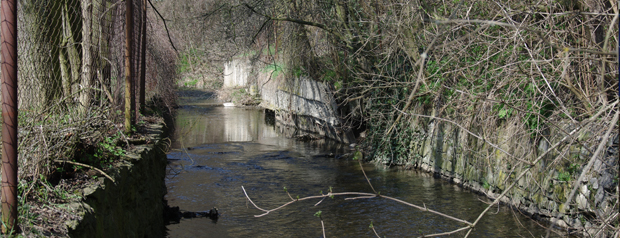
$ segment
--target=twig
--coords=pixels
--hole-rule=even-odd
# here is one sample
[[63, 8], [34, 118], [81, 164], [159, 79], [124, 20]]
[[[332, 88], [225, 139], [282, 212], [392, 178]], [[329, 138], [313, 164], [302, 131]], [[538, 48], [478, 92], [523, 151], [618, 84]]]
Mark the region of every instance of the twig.
[[429, 212], [443, 217], [459, 222], [469, 225], [473, 225], [472, 223], [465, 220], [454, 217], [437, 211], [423, 207], [418, 206], [402, 200], [387, 196], [382, 195], [378, 196], [384, 198], [394, 201], [410, 206], [416, 208], [420, 210]]
[[164, 18], [155, 7], [151, 1], [152, 0], [148, 0], [150, 5], [159, 16], [162, 20], [164, 24], [165, 30], [166, 30], [169, 41], [172, 47], [175, 51], [177, 55], [178, 57], [179, 55], [179, 53], [177, 49], [174, 45], [172, 40], [167, 26], [166, 21]]
[[[541, 36], [544, 36], [543, 32], [525, 27], [517, 26], [503, 22], [488, 20], [467, 19], [463, 20], [431, 20], [432, 23], [439, 24], [462, 23], [477, 23], [502, 26], [514, 28], [520, 30], [526, 30], [532, 32], [537, 33], [545, 43], [550, 45], [556, 48], [564, 48], [552, 43], [547, 41], [547, 39]], [[569, 46], [568, 51], [575, 52], [585, 52], [593, 54], [613, 56], [617, 56], [619, 52], [604, 52], [590, 49], [570, 48]]]
[[361, 169], [366, 180], [371, 188], [375, 194], [378, 194], [376, 190], [374, 188], [372, 184], [366, 174], [361, 162], [363, 157], [363, 153], [362, 155], [362, 158], [358, 158], [358, 161]]
[[350, 200], [365, 199], [375, 198], [378, 196], [374, 195], [372, 196], [363, 196], [357, 197], [345, 198], [345, 200]]
[[[273, 211], [275, 211], [298, 201], [308, 200], [311, 199], [324, 198], [332, 196], [357, 195], [365, 196], [365, 198], [372, 198], [379, 197], [384, 198], [416, 208], [420, 210], [429, 212], [434, 214], [439, 215], [452, 220], [466, 224], [471, 226], [472, 223], [461, 219], [450, 216], [434, 210], [423, 207], [395, 198], [387, 196], [368, 193], [356, 192], [350, 192], [330, 193], [314, 196], [310, 196], [302, 198], [296, 199], [298, 200], [288, 202], [280, 206], [270, 210], [264, 209], [257, 206], [249, 197], [246, 191], [243, 186], [241, 186], [244, 193], [246, 197], [250, 202], [253, 206], [265, 213], [259, 215], [255, 215], [255, 217], [261, 217], [266, 215]], [[355, 198], [361, 198], [360, 196]]]
[[[315, 22], [311, 22], [298, 19], [288, 18], [289, 17], [276, 18], [260, 13], [248, 4], [244, 4], [244, 6], [251, 10], [254, 13], [264, 17], [268, 20], [264, 22], [260, 29], [262, 30], [265, 24], [269, 21], [283, 21], [290, 22], [302, 25], [305, 25], [317, 27], [324, 30], [329, 33], [332, 34], [341, 40], [346, 44], [349, 49], [354, 49], [352, 48], [354, 47], [350, 46], [350, 42], [338, 32], [331, 29], [327, 26], [323, 24]], [[254, 38], [256, 37], [255, 35]]]
[[449, 235], [462, 231], [469, 229], [473, 229], [473, 227], [467, 226], [452, 231], [440, 233], [431, 234], [427, 235], [419, 236], [422, 237], [431, 237], [442, 236]]
[[323, 220], [321, 218], [320, 222], [321, 221], [323, 236], [325, 238], [326, 236], [325, 229]]
[[127, 146], [127, 148], [130, 148], [130, 145], [128, 139], [124, 133], [122, 129], [121, 131], [116, 124], [112, 123], [112, 124], [117, 130], [117, 132], [122, 132], [119, 134], [121, 134]]
[[296, 200], [290, 195], [290, 194], [287, 190], [286, 192], [287, 194], [292, 201]]
[[[431, 42], [426, 49], [420, 56], [418, 63], [420, 67], [418, 72], [416, 81], [414, 87], [409, 96], [405, 105], [401, 111], [407, 111], [412, 102], [417, 91], [419, 86], [419, 83], [422, 82], [424, 83], [424, 77], [423, 75], [425, 62], [428, 55], [435, 44], [440, 37], [435, 37]], [[395, 121], [392, 124], [392, 125], [385, 134], [387, 137], [390, 133], [397, 124], [402, 117], [403, 116], [399, 114]], [[451, 13], [450, 19], [452, 19], [457, 11], [456, 10]], [[462, 2], [460, 2], [456, 9], [461, 7]]]
[[325, 200], [326, 197], [323, 197], [320, 201], [315, 204], [314, 205], [314, 206], [318, 206], [321, 202]]
[[[535, 166], [531, 166], [525, 169], [514, 181], [511, 185], [506, 188], [497, 198], [495, 198], [494, 202], [489, 205], [478, 217], [471, 226], [473, 228], [477, 224], [490, 208], [500, 201], [502, 197], [503, 197], [510, 191], [513, 186], [517, 184], [520, 179], [532, 168]], [[573, 134], [577, 132], [581, 127], [576, 128], [563, 138], [543, 153], [531, 163], [536, 164], [543, 158], [547, 155], [546, 154], [553, 150], [569, 138], [571, 138]], [[471, 231], [470, 229], [464, 237], [468, 237]]]
[[371, 226], [370, 227], [373, 231], [375, 235], [379, 238], [381, 238], [377, 232], [374, 227], [374, 224], [373, 226], [371, 221]]
[[[410, 106], [419, 87], [419, 83], [423, 81], [424, 80], [423, 73], [425, 61], [426, 61], [427, 53], [432, 47], [436, 41], [439, 37], [436, 37], [431, 43], [424, 53], [422, 53], [418, 63], [419, 63], [420, 66], [417, 77], [414, 87], [409, 96], [405, 105], [402, 110], [403, 111], [404, 111], [408, 110], [409, 106]], [[391, 127], [390, 127], [384, 135], [389, 136], [390, 133], [397, 124], [402, 117], [400, 113], [394, 122], [393, 122]]]
[[54, 160], [54, 162], [59, 163], [67, 163], [82, 166], [95, 170], [99, 172], [103, 175], [109, 179], [114, 183], [115, 183], [115, 180], [110, 176], [103, 171], [95, 167], [85, 164], [77, 162], [66, 160]]
[[590, 170], [595, 161], [598, 159], [599, 155], [604, 149], [610, 136], [612, 130], [615, 128], [619, 118], [620, 110], [616, 112], [616, 113], [608, 129], [600, 143], [597, 149], [587, 165], [583, 168], [582, 172], [579, 177], [575, 182], [569, 196], [568, 196], [564, 206], [567, 210], [569, 205], [576, 192], [580, 187], [579, 185], [586, 175]]

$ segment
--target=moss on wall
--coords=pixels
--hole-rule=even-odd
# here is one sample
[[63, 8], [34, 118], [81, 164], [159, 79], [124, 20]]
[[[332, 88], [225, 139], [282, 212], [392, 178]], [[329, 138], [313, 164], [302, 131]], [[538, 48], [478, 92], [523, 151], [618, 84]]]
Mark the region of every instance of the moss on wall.
[[77, 237], [165, 237], [165, 229], [163, 213], [164, 209], [164, 197], [166, 190], [164, 178], [167, 161], [165, 151], [167, 151], [166, 132], [163, 124], [150, 125], [148, 137], [154, 144], [139, 145], [122, 159], [122, 164], [109, 174], [115, 179], [115, 183], [108, 179], [100, 178], [102, 182], [95, 186], [84, 188], [82, 201], [69, 205], [76, 208], [78, 215], [82, 216], [81, 221], [73, 221], [67, 225], [70, 229], [69, 236]]
[[[407, 145], [407, 158], [403, 161], [392, 157], [380, 149], [376, 153], [374, 160], [388, 164], [398, 163], [439, 175], [443, 178], [447, 179], [493, 198], [497, 197], [514, 182], [517, 176], [531, 166], [517, 160], [534, 161], [538, 156], [549, 150], [550, 146], [561, 140], [565, 133], [576, 128], [570, 123], [558, 122], [557, 127], [550, 127], [546, 140], [536, 140], [512, 123], [499, 123], [496, 128], [485, 128], [486, 135], [477, 128], [468, 128], [471, 132], [485, 136], [485, 141], [475, 137], [454, 124], [445, 121], [413, 119], [399, 124], [401, 132], [413, 128], [413, 132], [408, 136], [415, 137]], [[521, 178], [502, 201], [512, 205], [528, 214], [543, 218], [547, 218], [562, 228], [577, 228], [589, 226], [599, 218], [595, 218], [591, 221], [577, 218], [587, 216], [606, 216], [613, 212], [614, 197], [618, 174], [617, 148], [617, 134], [611, 137], [616, 141], [608, 143], [607, 154], [595, 164], [582, 183], [569, 208], [563, 207], [575, 181], [581, 173], [581, 169], [592, 158], [585, 146], [594, 147], [597, 140], [588, 137], [593, 133], [586, 132], [597, 128], [588, 128], [577, 136], [577, 140], [584, 143], [563, 143], [555, 150], [549, 152]], [[436, 111], [417, 107], [412, 113], [433, 116]], [[491, 143], [513, 155], [513, 157], [490, 145]], [[392, 146], [391, 150], [398, 151], [396, 147]], [[569, 153], [561, 154], [562, 150]]]

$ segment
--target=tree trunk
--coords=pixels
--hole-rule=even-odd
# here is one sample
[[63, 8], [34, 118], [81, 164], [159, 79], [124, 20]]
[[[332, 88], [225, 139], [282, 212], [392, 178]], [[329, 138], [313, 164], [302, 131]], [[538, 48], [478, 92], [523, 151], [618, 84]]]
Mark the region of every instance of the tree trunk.
[[61, 11], [62, 4], [56, 1], [48, 0], [34, 0], [23, 3], [23, 11], [19, 13], [23, 16], [24, 26], [19, 37], [24, 47], [19, 47], [25, 50], [19, 55], [23, 55], [25, 59], [18, 62], [20, 68], [23, 69], [18, 72], [20, 80], [19, 94], [23, 95], [19, 100], [20, 105], [31, 110], [40, 110], [55, 102], [62, 94], [62, 80], [59, 56], [62, 32], [55, 29], [61, 28], [61, 14], [57, 14]]
[[75, 14], [75, 12], [71, 12], [72, 9], [79, 9], [79, 1], [73, 0], [64, 0], [62, 8], [62, 38], [61, 51], [59, 54], [62, 77], [63, 89], [63, 93], [66, 98], [73, 93], [73, 85], [79, 82], [80, 78], [80, 73], [81, 61], [76, 42], [80, 40], [75, 38], [79, 36], [79, 32], [81, 27], [81, 18], [79, 14]]
[[82, 113], [86, 112], [91, 103], [92, 95], [90, 88], [91, 88], [93, 84], [92, 79], [92, 37], [92, 0], [81, 0], [82, 6], [81, 4], [83, 22], [82, 31], [82, 57], [83, 61], [82, 68], [82, 74], [80, 91], [80, 109]]

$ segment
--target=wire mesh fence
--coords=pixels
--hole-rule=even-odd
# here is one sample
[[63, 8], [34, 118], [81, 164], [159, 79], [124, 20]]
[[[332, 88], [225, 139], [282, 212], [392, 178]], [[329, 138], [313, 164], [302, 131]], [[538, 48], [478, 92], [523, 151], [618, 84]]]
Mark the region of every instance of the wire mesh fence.
[[[64, 160], [84, 160], [96, 145], [112, 134], [122, 133], [122, 115], [121, 110], [124, 106], [125, 87], [127, 22], [126, 2], [121, 0], [18, 0], [18, 92], [19, 114], [19, 181], [36, 181], [40, 174], [49, 175], [53, 169], [52, 163]], [[144, 94], [147, 101], [158, 101], [169, 105], [174, 101], [173, 86], [176, 70], [174, 65], [176, 57], [164, 30], [159, 29], [162, 23], [154, 15], [146, 15], [149, 2], [145, 0], [133, 0], [133, 24], [131, 54], [133, 74], [131, 78], [135, 85], [133, 97], [140, 95], [140, 77], [145, 78]]]

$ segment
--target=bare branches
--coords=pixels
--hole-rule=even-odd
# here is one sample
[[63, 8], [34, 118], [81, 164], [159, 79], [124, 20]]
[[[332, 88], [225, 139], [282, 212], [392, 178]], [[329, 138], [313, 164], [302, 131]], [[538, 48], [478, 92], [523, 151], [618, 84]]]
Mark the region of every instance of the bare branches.
[[170, 35], [170, 33], [167, 26], [166, 21], [162, 15], [160, 13], [155, 7], [151, 1], [152, 0], [148, 0], [149, 3], [154, 10], [159, 16], [162, 20], [164, 24], [165, 29], [170, 43], [172, 47], [175, 51], [177, 54], [178, 57], [179, 55], [179, 53], [176, 47], [175, 47]]
[[264, 17], [268, 19], [269, 20], [265, 21], [259, 30], [253, 38], [254, 40], [258, 34], [261, 33], [264, 28], [265, 24], [270, 21], [283, 21], [304, 25], [317, 27], [328, 32], [332, 34], [342, 41], [346, 41], [346, 39], [338, 32], [333, 30], [327, 26], [323, 24], [316, 22], [307, 21], [299, 19], [296, 19], [288, 17], [273, 17], [260, 13], [248, 4], [243, 4], [254, 13]]
[[360, 158], [356, 158], [358, 161], [359, 165], [366, 180], [373, 191], [374, 193], [378, 195], [377, 191], [376, 191], [372, 185], [372, 184], [366, 174], [364, 169], [363, 168], [362, 163], [363, 157], [363, 153], [358, 151], [355, 156]]
[[[465, 220], [460, 219], [437, 211], [413, 204], [402, 200], [387, 196], [368, 193], [356, 192], [344, 192], [338, 193], [328, 192], [330, 193], [314, 196], [310, 196], [297, 199], [286, 203], [280, 206], [270, 210], [262, 208], [258, 206], [251, 200], [246, 191], [242, 185], [242, 189], [246, 197], [255, 208], [264, 212], [264, 213], [258, 215], [254, 215], [254, 217], [261, 217], [266, 215], [274, 211], [276, 211], [296, 202], [301, 201], [313, 199], [322, 199], [313, 206], [318, 206], [324, 199], [328, 197], [341, 196], [349, 196], [354, 195], [358, 197], [345, 198], [345, 200], [365, 199], [376, 198], [383, 198], [397, 202], [417, 209], [423, 211], [427, 212], [447, 218], [454, 221], [466, 224], [468, 228], [473, 228], [473, 224]], [[464, 228], [460, 228], [456, 230], [445, 234], [450, 234], [465, 230]], [[436, 235], [424, 235], [427, 236], [438, 236]]]
[[[494, 200], [495, 205], [517, 185], [520, 189], [545, 191], [543, 198], [556, 204], [571, 203], [563, 199], [558, 184], [575, 183], [588, 167], [579, 167], [595, 160], [590, 154], [600, 157], [605, 152], [593, 153], [607, 130], [617, 106], [617, 54], [611, 46], [617, 45], [618, 17], [616, 1], [598, 0], [587, 2], [604, 8], [578, 6], [586, 3], [580, 0], [539, 5], [520, 2], [478, 1], [471, 2], [455, 1], [406, 2], [398, 1], [341, 1], [336, 4], [313, 1], [298, 2], [262, 1], [237, 2], [233, 5], [218, 5], [206, 10], [209, 21], [218, 23], [219, 31], [235, 50], [221, 55], [251, 58], [263, 62], [258, 68], [270, 65], [287, 73], [286, 78], [307, 76], [333, 87], [343, 117], [347, 119], [345, 127], [358, 129], [365, 135], [360, 147], [370, 154], [367, 159], [390, 165], [400, 165], [432, 161], [434, 156], [457, 155], [462, 158], [448, 166], [461, 165], [480, 172], [460, 179], [479, 185], [486, 181], [489, 187], [482, 191], [500, 190], [502, 195]], [[300, 200], [317, 199], [315, 207], [325, 201], [326, 195], [296, 199], [287, 192], [290, 202], [273, 209], [261, 209], [262, 216]], [[368, 199], [382, 197], [363, 172], [373, 193], [351, 195], [346, 200]], [[525, 178], [531, 185], [514, 184], [524, 173], [523, 169], [537, 175], [535, 179]], [[448, 147], [448, 152], [439, 150], [428, 153], [428, 145]], [[259, 57], [265, 47], [270, 59]], [[461, 222], [468, 227], [476, 225], [477, 221], [472, 223]], [[247, 57], [244, 51], [259, 52]], [[595, 223], [608, 220], [597, 216]], [[565, 165], [574, 165], [569, 174]], [[542, 155], [552, 162], [542, 163]], [[575, 133], [580, 133], [579, 140], [574, 140]], [[541, 205], [529, 200], [528, 205]], [[222, 24], [225, 19], [235, 23]], [[464, 227], [452, 232], [468, 230]], [[554, 208], [549, 208], [551, 213], [558, 211]]]
[[581, 188], [581, 182], [585, 179], [586, 174], [590, 173], [590, 170], [595, 161], [598, 160], [601, 153], [605, 148], [612, 131], [617, 125], [620, 113], [620, 110], [616, 111], [615, 115], [612, 120], [605, 134], [598, 145], [597, 149], [590, 159], [588, 163], [583, 169], [580, 175], [573, 185], [573, 189], [571, 191], [564, 204], [564, 207], [568, 207], [572, 200], [577, 190], [577, 189]]
[[[521, 172], [514, 180], [500, 195], [495, 198], [494, 202], [487, 206], [487, 207], [478, 217], [471, 226], [475, 226], [481, 219], [492, 207], [500, 202], [501, 198], [505, 196], [518, 182], [521, 178], [529, 172], [534, 167], [530, 166]], [[552, 146], [547, 150], [536, 158], [532, 163], [535, 164], [539, 162], [543, 158], [550, 152], [552, 151], [568, 139], [572, 138], [575, 133], [578, 132], [581, 127], [578, 127]], [[471, 230], [464, 236], [466, 237], [470, 234]]]
[[[540, 36], [543, 41], [545, 39], [541, 37], [545, 34], [539, 30], [524, 27], [502, 22], [489, 20], [484, 20], [468, 19], [466, 20], [456, 19], [454, 20], [432, 20], [431, 22], [438, 24], [463, 23], [473, 23], [493, 25], [509, 27], [521, 30], [526, 30], [535, 33]], [[600, 55], [607, 56], [617, 56], [619, 53], [612, 51], [607, 52], [605, 51], [601, 51], [590, 49], [577, 48], [573, 48], [567, 47], [566, 49], [570, 52], [583, 52]], [[565, 48], [547, 41], [544, 42], [555, 48], [561, 49]]]
[[92, 169], [100, 173], [110, 180], [114, 183], [115, 183], [115, 180], [113, 178], [103, 171], [95, 167], [85, 164], [73, 161], [67, 160], [54, 160], [54, 162], [59, 163], [67, 163], [81, 166], [86, 167], [90, 169]]
[[[264, 212], [261, 214], [253, 216], [258, 217], [262, 217], [274, 211], [276, 211], [296, 202], [313, 199], [321, 199], [313, 206], [317, 206], [328, 197], [343, 196], [356, 196], [354, 197], [348, 197], [344, 200], [368, 199], [377, 198], [384, 198], [399, 203], [415, 208], [419, 210], [431, 213], [454, 221], [466, 224], [467, 226], [453, 231], [442, 233], [429, 235], [425, 235], [425, 237], [446, 235], [456, 233], [464, 230], [473, 228], [474, 224], [462, 219], [457, 218], [431, 209], [429, 209], [425, 206], [419, 206], [399, 199], [384, 195], [359, 192], [345, 192], [335, 193], [330, 190], [327, 194], [323, 194], [315, 196], [311, 196], [295, 199], [292, 198], [286, 189], [285, 190], [292, 201], [290, 201], [273, 209], [265, 209], [260, 207], [254, 203], [247, 193], [244, 187], [242, 185], [242, 189], [248, 201], [257, 209]], [[321, 221], [324, 235], [325, 237], [325, 232], [322, 218]], [[371, 227], [377, 236], [379, 236], [371, 223]], [[371, 187], [372, 185], [366, 176], [365, 176]]]

